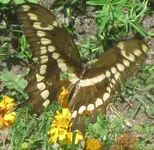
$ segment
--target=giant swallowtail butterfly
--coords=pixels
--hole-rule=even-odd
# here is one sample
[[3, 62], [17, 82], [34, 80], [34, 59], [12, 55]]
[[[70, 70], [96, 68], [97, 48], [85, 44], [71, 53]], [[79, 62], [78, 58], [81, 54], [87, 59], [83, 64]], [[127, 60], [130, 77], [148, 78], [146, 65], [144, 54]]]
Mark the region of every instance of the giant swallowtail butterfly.
[[[133, 39], [133, 40], [120, 41], [119, 43], [109, 50], [94, 64], [85, 68], [83, 68], [78, 50], [69, 34], [63, 26], [55, 17], [51, 12], [44, 8], [38, 5], [34, 4], [22, 4], [17, 10], [19, 20], [23, 26], [23, 30], [26, 36], [30, 46], [31, 51], [34, 57], [37, 57], [38, 61], [30, 66], [30, 71], [27, 76], [28, 84], [26, 91], [30, 96], [27, 104], [33, 106], [36, 113], [54, 101], [61, 92], [62, 87], [64, 87], [68, 90], [71, 90], [71, 93], [68, 99], [69, 104], [69, 108], [72, 112], [72, 118], [71, 120], [73, 124], [72, 129], [77, 129], [81, 130], [82, 125], [80, 125], [83, 121], [84, 117], [80, 117], [80, 115], [87, 111], [92, 112], [91, 115], [96, 116], [97, 114], [97, 109], [100, 108], [105, 110], [107, 105], [112, 101], [112, 97], [115, 92], [119, 91], [121, 85], [138, 70], [138, 64], [143, 63], [145, 58], [147, 55], [148, 48], [146, 44], [142, 41]], [[60, 80], [60, 73], [66, 71], [71, 72], [71, 78], [67, 80]]]

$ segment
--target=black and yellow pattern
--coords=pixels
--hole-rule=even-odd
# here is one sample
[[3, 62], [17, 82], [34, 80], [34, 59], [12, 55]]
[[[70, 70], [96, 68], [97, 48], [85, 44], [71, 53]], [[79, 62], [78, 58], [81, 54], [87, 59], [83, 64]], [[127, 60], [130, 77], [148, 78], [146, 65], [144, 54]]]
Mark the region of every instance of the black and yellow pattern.
[[[101, 107], [101, 108], [105, 110], [106, 106], [112, 101], [112, 97], [115, 92], [119, 91], [121, 85], [138, 70], [138, 66], [143, 63], [147, 55], [148, 48], [146, 44], [139, 40], [131, 40], [121, 41], [116, 45], [105, 53], [96, 63], [89, 67], [83, 69], [79, 53], [70, 35], [61, 24], [55, 17], [51, 12], [40, 6], [35, 4], [22, 4], [17, 10], [19, 20], [23, 26], [23, 29], [26, 36], [30, 45], [30, 48], [34, 57], [37, 57], [38, 61], [34, 64], [31, 64], [31, 68], [29, 73], [27, 79], [29, 83], [26, 89], [26, 93], [30, 94], [30, 98], [27, 104], [34, 106], [34, 111], [36, 112], [49, 105], [52, 101], [56, 99], [60, 93], [63, 86], [68, 90], [72, 90], [68, 100], [69, 102], [69, 107], [72, 112], [72, 120], [71, 120], [73, 124], [72, 128], [73, 130], [77, 129], [81, 130], [79, 125], [84, 122], [79, 116], [87, 111], [92, 112], [91, 114], [95, 116], [97, 115], [97, 109]], [[66, 71], [71, 72], [72, 76], [69, 80], [60, 80], [60, 73]]]

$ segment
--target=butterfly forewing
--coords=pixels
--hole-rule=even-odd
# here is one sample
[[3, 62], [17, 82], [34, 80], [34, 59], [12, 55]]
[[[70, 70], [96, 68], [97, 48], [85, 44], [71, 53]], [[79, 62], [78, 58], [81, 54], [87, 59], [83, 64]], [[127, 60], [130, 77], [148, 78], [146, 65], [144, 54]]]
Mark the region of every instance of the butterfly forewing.
[[[39, 55], [48, 54], [52, 56], [53, 54], [53, 59], [54, 59], [58, 58], [62, 55], [64, 60], [64, 57], [69, 65], [70, 62], [70, 65], [73, 64], [72, 67], [76, 67], [81, 68], [80, 63], [81, 65], [79, 53], [74, 42], [67, 31], [66, 30], [63, 26], [50, 11], [38, 5], [32, 4], [23, 4], [17, 9], [18, 17], [19, 21], [23, 24], [23, 29], [26, 36], [30, 45], [33, 55], [39, 57]], [[54, 56], [54, 53], [60, 54], [59, 55], [59, 57], [55, 54]]]
[[[22, 4], [17, 10], [18, 18], [20, 22], [23, 26], [23, 30], [26, 36], [30, 46], [30, 49], [34, 57], [35, 57], [39, 60], [35, 63], [30, 65], [30, 71], [26, 78], [29, 82], [26, 90], [27, 94], [31, 94], [30, 100], [27, 104], [39, 105], [50, 99], [54, 100], [59, 92], [63, 85], [59, 80], [61, 72], [69, 71], [73, 72], [72, 76], [74, 77], [72, 81], [67, 81], [66, 89], [69, 84], [73, 84], [78, 78], [81, 67], [81, 65], [79, 53], [72, 39], [69, 34], [63, 26], [55, 17], [51, 12], [40, 6], [35, 4]], [[49, 90], [57, 87], [56, 92], [51, 92], [55, 90]], [[59, 86], [56, 86], [55, 85], [58, 80], [59, 82]], [[36, 108], [39, 110], [39, 107]], [[63, 83], [65, 82], [60, 81]]]

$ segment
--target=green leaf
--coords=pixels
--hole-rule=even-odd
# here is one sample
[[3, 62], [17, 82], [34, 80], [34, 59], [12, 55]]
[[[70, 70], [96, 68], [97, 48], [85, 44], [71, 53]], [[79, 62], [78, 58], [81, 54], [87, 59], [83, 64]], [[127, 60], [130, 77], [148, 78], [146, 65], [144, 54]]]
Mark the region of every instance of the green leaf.
[[14, 0], [15, 4], [18, 4], [16, 5], [21, 4], [26, 2], [23, 0]]
[[141, 34], [142, 36], [143, 34], [143, 36], [148, 34], [146, 30], [138, 24], [136, 22], [130, 21], [129, 22], [135, 30]]
[[[14, 0], [15, 4], [18, 4], [16, 5], [21, 4], [25, 3], [25, 0]], [[38, 3], [37, 0], [29, 0], [30, 3], [36, 3], [37, 4]]]
[[142, 127], [139, 125], [135, 125], [134, 127], [135, 131], [142, 133], [143, 131], [143, 127]]
[[72, 0], [71, 4], [73, 4], [77, 2], [79, 0]]
[[6, 29], [8, 27], [6, 26], [0, 25], [0, 29]]
[[103, 5], [108, 4], [108, 1], [106, 0], [103, 0], [99, 1], [88, 1], [87, 4], [92, 5]]
[[112, 3], [112, 5], [125, 5], [127, 2], [127, 0], [120, 0], [122, 1], [118, 0], [114, 0]]
[[7, 4], [11, 1], [9, 0], [0, 0], [0, 3], [5, 4]]
[[0, 75], [0, 79], [3, 83], [8, 89], [12, 89], [17, 91], [23, 94], [24, 94], [23, 90], [25, 87], [27, 82], [25, 82], [27, 81], [18, 76], [13, 75], [11, 72], [7, 71], [3, 72], [1, 72]]
[[36, 0], [29, 0], [30, 3], [34, 3], [38, 4], [38, 1]]
[[100, 137], [106, 137], [108, 134], [108, 130], [105, 128], [103, 128], [100, 132]]
[[133, 118], [134, 118], [138, 112], [140, 108], [141, 104], [140, 102], [135, 102], [137, 103], [133, 112], [133, 116], [132, 114]]

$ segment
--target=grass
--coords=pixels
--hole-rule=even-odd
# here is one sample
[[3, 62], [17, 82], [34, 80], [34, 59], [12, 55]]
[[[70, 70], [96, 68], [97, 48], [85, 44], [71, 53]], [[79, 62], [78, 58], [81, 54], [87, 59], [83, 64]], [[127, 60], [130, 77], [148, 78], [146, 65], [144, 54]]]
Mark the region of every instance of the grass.
[[[13, 148], [19, 150], [17, 149], [22, 149], [22, 144], [27, 142], [29, 150], [30, 149], [39, 149], [40, 145], [42, 147], [46, 147], [46, 149], [49, 149], [53, 147], [46, 141], [48, 141], [48, 137], [47, 132], [49, 130], [50, 126], [51, 119], [53, 115], [54, 110], [52, 107], [52, 111], [43, 113], [42, 115], [38, 117], [35, 115], [30, 115], [26, 110], [23, 112], [19, 112], [18, 115], [17, 119], [14, 125], [13, 132], [11, 132], [11, 138]], [[22, 131], [24, 132], [21, 132]]]
[[150, 115], [152, 118], [154, 113], [153, 110], [154, 92], [153, 94], [154, 87], [153, 83], [154, 77], [153, 72], [154, 74], [153, 66], [144, 66], [140, 72], [139, 72], [137, 77], [134, 76], [131, 80], [128, 81], [122, 89], [120, 95], [122, 99], [127, 99], [128, 101], [126, 102], [131, 103], [132, 103], [134, 100], [136, 104], [133, 113], [133, 119], [137, 113], [138, 113], [140, 108], [143, 107], [144, 107], [147, 114], [150, 118]]
[[[150, 119], [154, 119], [154, 104], [153, 106], [154, 98], [154, 67], [149, 65], [150, 66], [143, 66], [137, 76], [132, 77], [122, 88], [120, 93], [115, 96], [115, 105], [119, 104], [119, 102], [128, 103], [128, 114], [124, 116], [122, 115], [117, 116], [115, 111], [111, 111], [111, 115], [103, 115], [99, 113], [96, 124], [91, 124], [87, 118], [86, 138], [81, 143], [77, 145], [70, 144], [66, 145], [56, 144], [49, 144], [48, 141], [49, 137], [47, 133], [50, 128], [51, 121], [57, 109], [62, 109], [56, 104], [52, 105], [39, 115], [31, 115], [27, 108], [18, 110], [17, 117], [13, 126], [9, 128], [8, 140], [4, 143], [0, 142], [0, 146], [3, 150], [8, 148], [16, 150], [27, 149], [25, 150], [41, 149], [45, 150], [66, 149], [83, 149], [85, 144], [86, 139], [92, 138], [99, 139], [105, 146], [107, 150], [115, 143], [116, 137], [128, 131], [134, 133], [139, 136], [144, 135], [139, 138], [138, 149], [148, 150], [147, 145], [152, 141], [154, 128]], [[148, 5], [148, 1], [137, 2], [133, 0], [129, 2], [125, 0], [117, 1], [119, 0], [111, 1], [107, 0], [97, 1], [86, 1], [86, 5], [83, 1], [71, 0], [66, 4], [65, 2], [58, 4], [56, 12], [67, 10], [67, 15], [71, 16], [76, 14], [75, 6], [79, 7], [84, 5], [89, 6], [95, 6], [96, 12], [96, 24], [98, 31], [95, 36], [89, 36], [84, 44], [77, 43], [83, 60], [89, 62], [89, 64], [96, 61], [101, 54], [112, 45], [121, 39], [128, 38], [128, 33], [139, 34], [147, 38], [151, 38], [154, 34], [147, 31], [142, 27], [141, 22], [145, 15], [152, 13]], [[8, 60], [12, 65], [17, 65], [10, 60], [18, 59], [25, 63], [32, 60], [31, 55], [28, 50], [28, 44], [20, 29], [7, 24], [0, 24], [0, 31], [2, 34], [1, 39], [0, 56], [1, 62], [5, 62], [5, 64], [1, 63], [2, 69], [0, 74], [1, 88], [2, 86], [1, 96], [8, 95], [16, 100], [17, 104], [26, 99], [23, 90], [27, 81], [24, 80], [25, 72], [20, 72], [20, 74], [16, 75], [12, 72], [10, 68], [5, 65]], [[144, 125], [137, 124], [130, 129], [127, 129], [127, 123], [128, 118], [135, 119], [140, 112], [142, 108], [146, 111], [144, 117], [149, 117], [149, 121]], [[17, 50], [12, 53], [10, 50], [10, 42], [6, 37], [11, 34], [16, 34], [19, 43], [15, 49]], [[13, 10], [9, 1], [0, 1], [0, 9], [6, 16], [6, 23], [8, 20], [6, 13], [9, 10]], [[78, 36], [74, 28], [70, 28], [71, 31]], [[21, 1], [15, 1], [14, 6], [23, 2]], [[68, 77], [67, 73], [64, 77]]]

